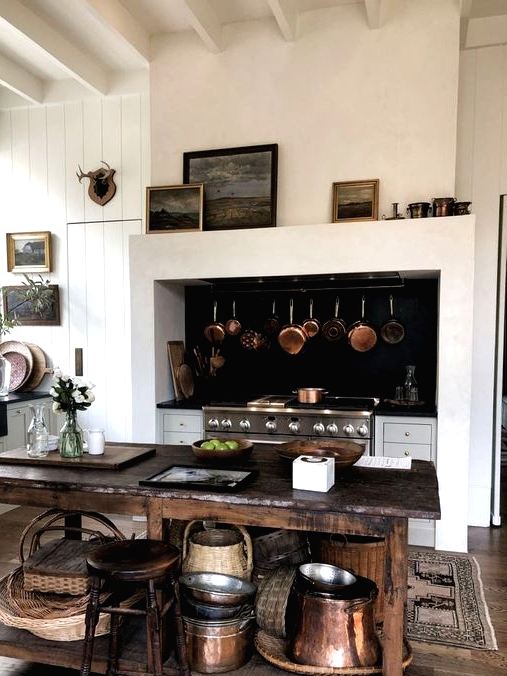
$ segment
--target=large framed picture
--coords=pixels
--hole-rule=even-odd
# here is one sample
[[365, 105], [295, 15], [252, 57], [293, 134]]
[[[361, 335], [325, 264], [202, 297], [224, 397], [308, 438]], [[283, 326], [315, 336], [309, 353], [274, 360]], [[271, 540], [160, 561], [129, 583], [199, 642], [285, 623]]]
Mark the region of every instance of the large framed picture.
[[278, 144], [270, 144], [244, 147], [188, 152], [183, 154], [183, 183], [203, 182], [204, 186], [204, 230], [217, 230], [276, 226]]
[[378, 220], [379, 182], [378, 178], [373, 180], [338, 182], [333, 183], [333, 209], [332, 220], [333, 222]]
[[27, 286], [7, 286], [2, 288], [4, 315], [15, 316], [19, 325], [48, 326], [55, 326], [60, 325], [60, 314], [59, 291], [58, 285], [49, 285], [48, 290], [50, 294], [48, 301], [44, 303], [44, 306], [40, 313], [34, 310], [30, 301], [26, 297]]
[[203, 183], [196, 184], [150, 187], [146, 187], [146, 233], [179, 232], [197, 230], [202, 230], [203, 206]]
[[42, 232], [20, 233], [6, 233], [7, 257], [7, 264], [8, 272], [18, 273], [38, 273], [51, 271], [51, 232], [47, 231]]

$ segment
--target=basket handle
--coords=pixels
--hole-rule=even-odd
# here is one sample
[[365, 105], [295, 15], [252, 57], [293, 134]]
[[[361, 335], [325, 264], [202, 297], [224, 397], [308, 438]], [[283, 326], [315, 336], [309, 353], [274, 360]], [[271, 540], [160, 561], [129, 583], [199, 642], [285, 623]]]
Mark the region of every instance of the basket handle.
[[[42, 527], [37, 530], [32, 536], [32, 540], [30, 548], [30, 556], [35, 551], [34, 546], [34, 539], [37, 539], [37, 547], [40, 542], [40, 538], [43, 532], [49, 529], [53, 530], [55, 522], [70, 516], [77, 516], [89, 518], [105, 527], [113, 534], [115, 538], [122, 540], [126, 539], [124, 535], [109, 518], [104, 515], [97, 512], [78, 510], [64, 510], [56, 508], [52, 508], [38, 515], [28, 523], [21, 534], [19, 548], [19, 558], [22, 563], [25, 559], [25, 553], [26, 539], [30, 533], [38, 523], [45, 521]], [[68, 527], [62, 526], [61, 529], [64, 530], [85, 533], [89, 534], [91, 529], [87, 529], [82, 527]], [[92, 531], [93, 535], [98, 531]]]
[[190, 530], [193, 525], [200, 521], [195, 520], [191, 520], [193, 521], [189, 521], [185, 527], [182, 539], [182, 555], [181, 559], [183, 562], [187, 555], [187, 544], [190, 534]]

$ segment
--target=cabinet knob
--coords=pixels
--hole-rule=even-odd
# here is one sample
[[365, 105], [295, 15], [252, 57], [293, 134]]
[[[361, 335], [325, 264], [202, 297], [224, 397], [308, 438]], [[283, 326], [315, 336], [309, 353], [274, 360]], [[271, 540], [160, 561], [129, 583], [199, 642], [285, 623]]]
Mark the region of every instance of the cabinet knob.
[[410, 452], [409, 450], [405, 450], [404, 453], [404, 455], [408, 457], [409, 455], [410, 457]]
[[406, 431], [405, 434], [406, 437], [409, 437], [410, 436], [410, 432]]

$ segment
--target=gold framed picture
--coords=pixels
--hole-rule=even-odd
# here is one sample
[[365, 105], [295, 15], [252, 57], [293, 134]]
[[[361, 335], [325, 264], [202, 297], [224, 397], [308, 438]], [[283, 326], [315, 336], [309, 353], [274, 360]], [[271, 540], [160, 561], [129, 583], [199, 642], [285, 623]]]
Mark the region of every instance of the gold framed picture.
[[51, 232], [47, 231], [42, 232], [18, 233], [6, 233], [7, 257], [7, 264], [8, 272], [19, 273], [38, 273], [51, 271]]
[[202, 183], [154, 187], [146, 187], [146, 233], [180, 232], [196, 230], [202, 230], [204, 188]]
[[371, 179], [373, 180], [337, 182], [333, 182], [333, 205], [332, 222], [361, 221], [365, 221], [378, 220], [379, 184], [379, 179]]

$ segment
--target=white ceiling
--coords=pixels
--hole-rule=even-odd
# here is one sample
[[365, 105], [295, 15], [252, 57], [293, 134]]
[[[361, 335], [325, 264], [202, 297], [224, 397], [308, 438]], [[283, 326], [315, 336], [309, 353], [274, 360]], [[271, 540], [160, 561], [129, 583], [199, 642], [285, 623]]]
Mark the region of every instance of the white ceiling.
[[[403, 4], [396, 0], [0, 0], [0, 108], [48, 102], [92, 92], [103, 95], [111, 93], [114, 80], [136, 78], [141, 81], [148, 71], [150, 60], [150, 40], [155, 35], [194, 31], [211, 52], [220, 52], [222, 27], [235, 22], [269, 19], [275, 21], [284, 40], [298, 40], [298, 18], [303, 12], [317, 11], [348, 4], [360, 5], [370, 29], [381, 28], [392, 11], [402, 11]], [[507, 43], [507, 0], [454, 0], [460, 9], [462, 20], [461, 40], [463, 48]]]

